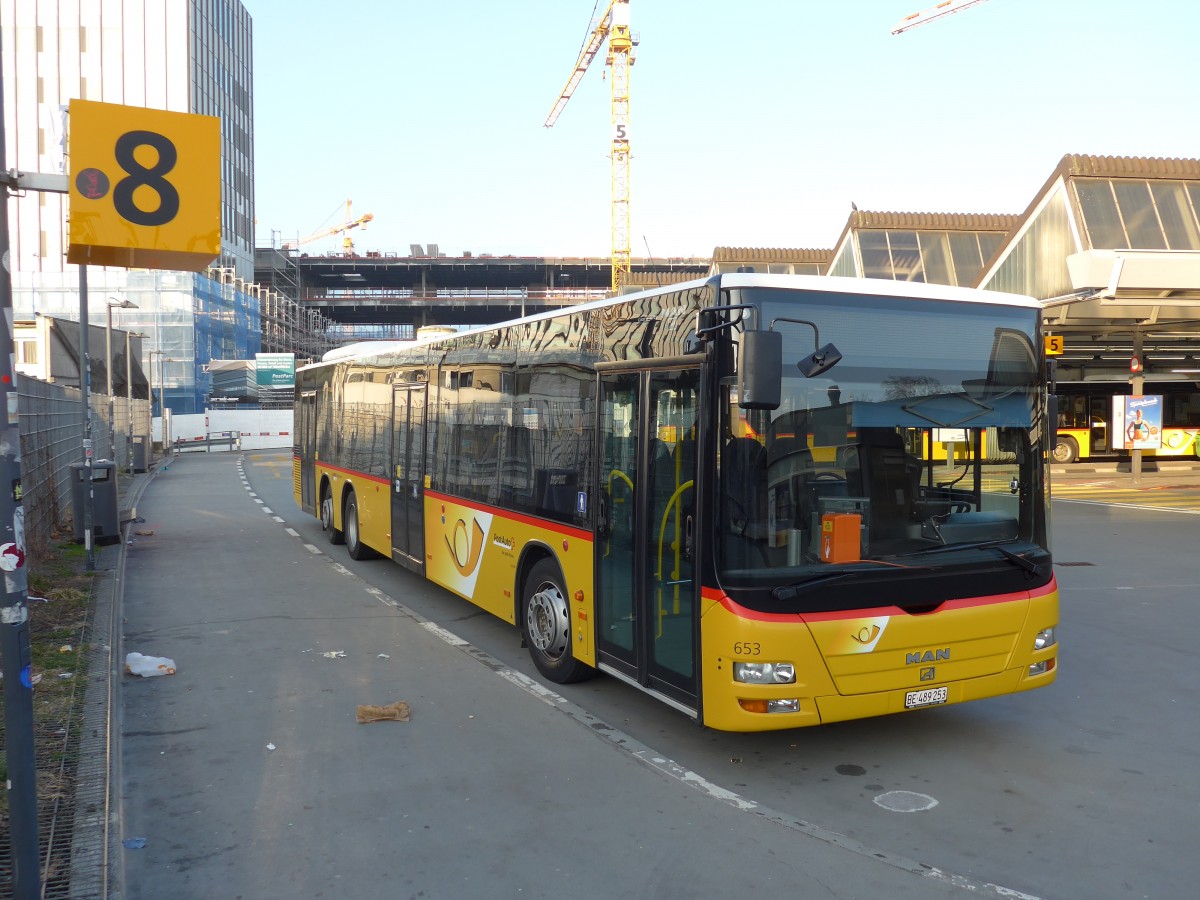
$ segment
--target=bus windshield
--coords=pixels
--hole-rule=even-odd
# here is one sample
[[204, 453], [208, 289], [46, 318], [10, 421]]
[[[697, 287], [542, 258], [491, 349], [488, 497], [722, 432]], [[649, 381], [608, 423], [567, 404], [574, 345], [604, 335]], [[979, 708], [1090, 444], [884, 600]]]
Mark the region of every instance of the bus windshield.
[[[762, 324], [783, 332], [784, 368], [780, 407], [773, 410], [742, 410], [738, 404], [736, 369], [724, 374], [717, 558], [723, 584], [770, 589], [777, 600], [803, 596], [807, 587], [854, 584], [882, 576], [927, 579], [950, 569], [999, 570], [1017, 586], [1051, 579], [1047, 541], [1047, 498], [1040, 465], [1047, 447], [1044, 377], [1040, 361], [1037, 310], [1012, 306], [859, 295], [806, 296], [803, 306], [787, 302], [785, 294], [760, 289], [742, 291], [735, 302], [757, 306]], [[812, 326], [781, 320], [798, 318], [817, 326], [820, 343], [833, 342], [843, 357], [833, 369], [805, 379], [796, 362], [813, 352], [817, 337]]]

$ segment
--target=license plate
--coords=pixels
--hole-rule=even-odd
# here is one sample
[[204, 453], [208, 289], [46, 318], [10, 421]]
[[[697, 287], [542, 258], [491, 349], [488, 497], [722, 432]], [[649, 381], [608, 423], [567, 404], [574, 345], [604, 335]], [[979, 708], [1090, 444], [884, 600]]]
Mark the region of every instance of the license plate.
[[905, 693], [905, 708], [910, 709], [946, 703], [948, 699], [948, 687], [939, 687]]

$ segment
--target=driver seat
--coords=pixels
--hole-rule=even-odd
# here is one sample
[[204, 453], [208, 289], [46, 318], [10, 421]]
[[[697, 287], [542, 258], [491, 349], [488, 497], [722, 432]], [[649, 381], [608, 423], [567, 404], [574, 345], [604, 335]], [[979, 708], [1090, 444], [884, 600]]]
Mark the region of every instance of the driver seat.
[[915, 505], [920, 475], [920, 468], [905, 449], [901, 435], [891, 428], [863, 428], [859, 435], [859, 450], [861, 495], [869, 498], [871, 503], [870, 530], [872, 539], [884, 537], [904, 537], [908, 531], [908, 523], [915, 520]]

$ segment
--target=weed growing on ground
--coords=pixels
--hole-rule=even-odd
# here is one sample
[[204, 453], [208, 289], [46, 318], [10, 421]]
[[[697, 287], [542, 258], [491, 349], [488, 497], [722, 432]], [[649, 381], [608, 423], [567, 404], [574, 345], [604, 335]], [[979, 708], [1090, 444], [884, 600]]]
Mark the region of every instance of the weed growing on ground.
[[[30, 563], [28, 571], [29, 627], [32, 676], [36, 682], [33, 691], [34, 738], [39, 809], [61, 798], [73, 788], [73, 766], [64, 767], [72, 721], [83, 699], [83, 669], [87, 648], [83, 645], [92, 599], [95, 572], [86, 572], [85, 549], [69, 540], [59, 539]], [[7, 754], [1, 751], [7, 746], [3, 718], [0, 714], [0, 780], [7, 780]], [[7, 819], [7, 792], [0, 792], [0, 818]], [[3, 708], [3, 699], [0, 695], [0, 712]]]

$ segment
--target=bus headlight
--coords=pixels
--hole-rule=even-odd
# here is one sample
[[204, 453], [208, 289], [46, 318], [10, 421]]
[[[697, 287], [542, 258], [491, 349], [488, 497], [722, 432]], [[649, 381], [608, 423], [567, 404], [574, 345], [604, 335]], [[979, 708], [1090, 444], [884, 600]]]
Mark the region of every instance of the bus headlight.
[[764, 663], [735, 662], [733, 669], [735, 682], [751, 684], [786, 684], [795, 683], [795, 675], [794, 664], [786, 662]]
[[1056, 644], [1055, 628], [1051, 627], [1039, 631], [1034, 640], [1034, 649], [1038, 652]]

